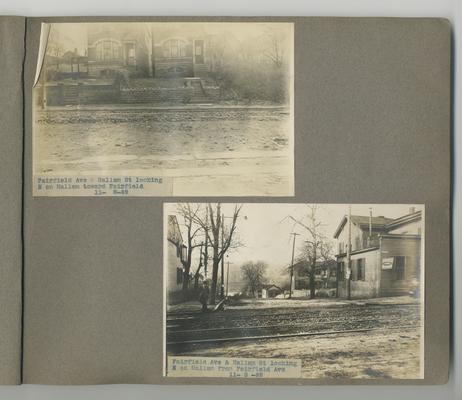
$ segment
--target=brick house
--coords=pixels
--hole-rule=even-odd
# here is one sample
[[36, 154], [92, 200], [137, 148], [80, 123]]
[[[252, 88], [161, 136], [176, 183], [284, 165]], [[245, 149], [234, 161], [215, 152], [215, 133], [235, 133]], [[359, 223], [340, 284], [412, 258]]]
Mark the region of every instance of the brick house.
[[88, 28], [88, 60], [91, 76], [97, 76], [109, 70], [121, 70], [128, 71], [130, 75], [141, 77], [168, 78], [205, 77], [212, 67], [214, 59], [212, 49], [213, 35], [207, 34], [201, 24], [189, 24], [186, 29], [184, 24], [167, 23], [147, 24], [120, 24], [90, 24]]
[[[350, 286], [351, 298], [367, 298], [418, 294], [419, 288], [421, 264], [421, 254], [422, 212], [410, 209], [409, 214], [393, 219], [384, 217], [351, 216], [351, 265]], [[344, 298], [348, 296], [347, 283], [348, 277], [347, 266], [348, 219], [345, 215], [334, 234], [338, 247], [337, 255], [338, 281], [338, 296]]]
[[46, 82], [41, 82], [45, 88], [37, 99], [38, 104], [55, 105], [129, 103], [216, 103], [220, 98], [220, 89], [210, 75], [217, 63], [217, 50], [213, 44], [216, 39], [214, 35], [206, 34], [201, 24], [189, 24], [186, 29], [184, 24], [167, 23], [145, 24], [116, 23], [118, 24], [94, 23], [87, 26], [87, 47], [84, 55], [69, 51], [57, 59], [47, 54]]

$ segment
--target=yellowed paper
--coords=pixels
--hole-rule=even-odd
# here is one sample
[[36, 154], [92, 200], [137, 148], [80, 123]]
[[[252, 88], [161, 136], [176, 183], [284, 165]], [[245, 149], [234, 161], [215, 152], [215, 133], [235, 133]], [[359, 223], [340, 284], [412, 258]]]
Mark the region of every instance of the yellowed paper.
[[168, 372], [167, 376], [174, 377], [216, 377], [239, 378], [301, 378], [301, 360], [297, 359], [232, 358], [214, 357], [180, 357], [168, 357]]
[[[39, 189], [37, 181], [64, 177], [155, 176], [170, 184], [161, 188], [148, 186], [126, 192], [127, 196], [294, 196], [294, 78], [293, 23], [250, 22], [246, 23], [217, 22], [159, 23], [106, 23], [61, 23], [43, 24], [33, 92], [33, 162], [34, 196], [99, 196], [98, 192], [83, 190], [79, 187]], [[120, 196], [107, 190], [105, 196]]]
[[[164, 216], [165, 376], [180, 376], [253, 377], [331, 379], [336, 378], [373, 379], [386, 377], [396, 379], [422, 379], [424, 375], [424, 348], [425, 206], [421, 204], [351, 204], [239, 203], [164, 203]], [[272, 368], [289, 361], [295, 362], [282, 369]]]

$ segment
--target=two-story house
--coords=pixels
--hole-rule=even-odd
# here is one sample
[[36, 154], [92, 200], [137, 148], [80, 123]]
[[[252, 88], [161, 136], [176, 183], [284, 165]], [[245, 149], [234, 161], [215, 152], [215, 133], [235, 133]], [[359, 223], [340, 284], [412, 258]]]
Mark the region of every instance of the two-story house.
[[337, 257], [338, 281], [337, 293], [339, 297], [346, 298], [348, 294], [348, 279], [350, 286], [350, 298], [366, 298], [414, 294], [418, 293], [420, 279], [421, 259], [422, 211], [416, 211], [412, 208], [407, 215], [394, 219], [382, 216], [376, 217], [351, 215], [351, 249], [350, 253], [351, 265], [351, 273], [348, 273], [347, 247], [348, 243], [348, 216], [343, 217], [333, 236], [337, 239], [338, 251]]
[[127, 70], [129, 74], [141, 77], [170, 78], [195, 77], [206, 75], [210, 68], [213, 60], [212, 53], [208, 51], [213, 37], [205, 32], [202, 24], [190, 24], [160, 23], [138, 24], [121, 23], [117, 24], [88, 24], [88, 60], [91, 76], [104, 75], [113, 70]]
[[185, 259], [187, 247], [183, 243], [183, 239], [177, 219], [175, 215], [168, 215], [167, 242], [167, 286], [167, 298], [170, 302], [175, 299], [175, 296], [181, 291], [184, 277], [184, 270], [182, 262]]
[[[336, 287], [337, 275], [337, 265], [335, 260], [328, 260], [324, 261], [317, 261], [315, 268], [315, 289], [330, 289]], [[309, 295], [310, 281], [310, 266], [308, 261], [302, 260], [294, 264], [293, 269], [293, 278], [292, 289], [295, 290], [307, 291], [307, 296]]]

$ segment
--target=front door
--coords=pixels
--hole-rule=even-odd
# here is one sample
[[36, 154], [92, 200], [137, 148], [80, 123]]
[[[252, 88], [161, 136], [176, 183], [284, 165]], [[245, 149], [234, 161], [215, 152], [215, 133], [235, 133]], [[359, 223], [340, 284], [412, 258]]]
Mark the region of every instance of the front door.
[[195, 64], [203, 64], [204, 62], [204, 41], [202, 40], [195, 40], [194, 43], [194, 60]]
[[129, 42], [124, 44], [124, 59], [125, 65], [134, 65], [136, 64], [135, 55], [135, 47], [134, 43]]

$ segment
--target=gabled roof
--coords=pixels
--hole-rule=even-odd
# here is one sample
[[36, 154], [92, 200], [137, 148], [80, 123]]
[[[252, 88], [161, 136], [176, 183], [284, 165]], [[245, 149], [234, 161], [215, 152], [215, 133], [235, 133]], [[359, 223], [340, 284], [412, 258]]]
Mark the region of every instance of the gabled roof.
[[267, 289], [275, 288], [281, 291], [283, 291], [283, 289], [278, 286], [274, 284], [264, 284], [263, 283], [262, 288], [269, 290]]
[[[392, 218], [387, 218], [383, 216], [371, 217], [371, 222], [372, 228], [376, 230], [379, 229], [385, 229], [386, 225], [394, 221]], [[351, 222], [358, 226], [362, 229], [369, 229], [370, 217], [368, 216], [351, 215]], [[344, 216], [339, 225], [334, 233], [334, 238], [338, 238], [338, 237], [346, 224], [348, 220], [347, 216]]]
[[174, 215], [168, 215], [168, 233], [167, 231], [168, 239], [171, 241], [178, 244], [182, 244], [183, 240], [180, 228], [178, 222], [177, 217]]
[[405, 215], [399, 218], [395, 219], [389, 223], [388, 223], [386, 227], [387, 231], [393, 229], [395, 229], [401, 226], [414, 222], [421, 220], [422, 216], [422, 211], [418, 211], [413, 213]]
[[63, 59], [68, 59], [73, 58], [80, 57], [79, 54], [73, 51], [67, 50], [62, 56]]

